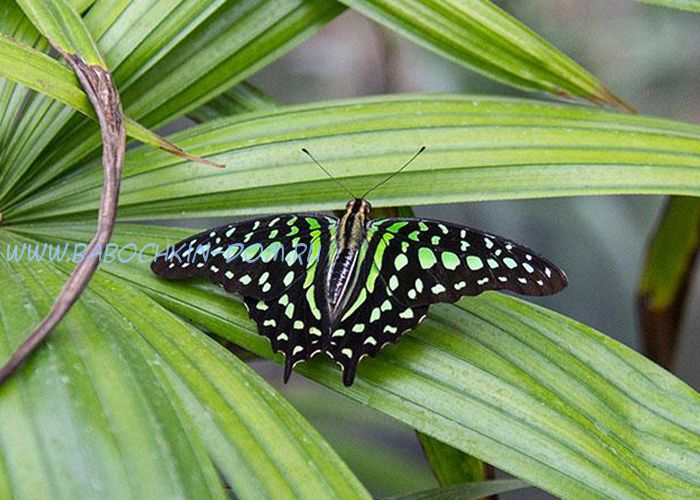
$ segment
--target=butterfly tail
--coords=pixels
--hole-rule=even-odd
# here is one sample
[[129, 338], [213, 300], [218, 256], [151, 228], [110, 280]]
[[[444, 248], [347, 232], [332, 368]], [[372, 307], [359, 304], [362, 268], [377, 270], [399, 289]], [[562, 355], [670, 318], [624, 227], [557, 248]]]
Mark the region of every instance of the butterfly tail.
[[284, 374], [283, 380], [285, 384], [287, 383], [291, 376], [291, 374], [293, 370], [293, 356], [289, 353], [285, 353], [284, 355], [285, 359]]
[[353, 361], [343, 366], [343, 383], [347, 388], [353, 384], [356, 373], [358, 361]]

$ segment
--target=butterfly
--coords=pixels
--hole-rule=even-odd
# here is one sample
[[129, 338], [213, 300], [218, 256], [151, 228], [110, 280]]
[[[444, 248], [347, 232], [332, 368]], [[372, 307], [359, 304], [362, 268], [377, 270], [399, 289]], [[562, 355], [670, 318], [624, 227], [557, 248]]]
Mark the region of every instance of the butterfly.
[[[352, 386], [360, 359], [376, 356], [384, 346], [397, 341], [424, 320], [431, 304], [456, 301], [464, 296], [474, 296], [488, 290], [506, 290], [525, 295], [550, 295], [567, 286], [567, 276], [551, 262], [527, 248], [504, 238], [465, 226], [422, 218], [369, 218], [371, 207], [366, 195], [408, 166], [426, 148], [422, 149], [395, 173], [359, 198], [352, 196], [341, 218], [320, 214], [275, 215], [216, 227], [187, 238], [154, 259], [150, 268], [157, 276], [173, 280], [202, 276], [221, 286], [228, 292], [242, 295], [250, 316], [257, 324], [259, 333], [269, 339], [273, 350], [285, 354], [284, 381], [288, 380], [295, 365], [323, 351], [342, 367], [344, 385]], [[304, 149], [307, 154], [330, 176], [329, 172]]]

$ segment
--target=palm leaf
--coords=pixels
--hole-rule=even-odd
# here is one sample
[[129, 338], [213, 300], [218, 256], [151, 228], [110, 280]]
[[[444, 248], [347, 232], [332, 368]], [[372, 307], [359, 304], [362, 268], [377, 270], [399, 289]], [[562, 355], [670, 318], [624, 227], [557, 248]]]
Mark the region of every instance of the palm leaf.
[[[185, 163], [158, 152], [139, 148], [128, 153], [119, 215], [124, 220], [181, 217], [186, 203], [188, 217], [328, 209], [341, 207], [347, 195], [299, 151], [302, 146], [311, 150], [351, 190], [360, 194], [393, 171], [423, 143], [430, 149], [405, 172], [371, 196], [375, 206], [600, 194], [700, 194], [700, 127], [661, 119], [512, 99], [408, 95], [302, 105], [212, 122], [175, 134], [172, 138], [192, 152], [231, 166], [221, 171]], [[101, 183], [98, 171], [89, 167], [65, 182], [6, 209], [5, 218], [19, 222], [57, 217], [85, 218], [93, 211]]]
[[[298, 372], [354, 399], [386, 413], [431, 436], [560, 496], [575, 491], [579, 498], [700, 492], [698, 461], [687, 461], [686, 456], [700, 453], [700, 397], [682, 382], [636, 353], [592, 329], [544, 309], [498, 294], [488, 294], [483, 297], [464, 300], [454, 306], [433, 307], [426, 323], [394, 347], [385, 350], [379, 358], [365, 361], [352, 388], [343, 387], [335, 365], [319, 359], [299, 367]], [[258, 335], [239, 299], [207, 284], [162, 282], [150, 273], [147, 264], [152, 247], [145, 248], [145, 264], [115, 262], [103, 265], [103, 271], [127, 280], [170, 310], [260, 356], [275, 359], [266, 340]], [[192, 231], [125, 225], [114, 236], [118, 245], [135, 244], [138, 248], [177, 240]], [[16, 229], [58, 242], [57, 235], [81, 242], [89, 228], [77, 232], [76, 224], [16, 226]]]
[[346, 4], [380, 23], [449, 59], [472, 68], [487, 76], [516, 87], [531, 90], [546, 91], [558, 96], [580, 97], [596, 103], [603, 103], [630, 109], [625, 103], [611, 93], [593, 76], [547, 42], [488, 0], [439, 1], [395, 0], [341, 0]]

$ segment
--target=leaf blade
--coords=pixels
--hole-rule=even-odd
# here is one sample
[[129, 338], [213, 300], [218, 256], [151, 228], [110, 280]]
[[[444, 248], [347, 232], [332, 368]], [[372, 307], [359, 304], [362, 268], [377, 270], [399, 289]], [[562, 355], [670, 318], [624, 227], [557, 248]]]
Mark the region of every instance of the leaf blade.
[[412, 0], [342, 0], [350, 7], [421, 45], [453, 61], [473, 69], [491, 78], [522, 89], [545, 91], [559, 96], [569, 95], [624, 108], [630, 109], [626, 104], [612, 94], [593, 76], [532, 31], [488, 0], [444, 1], [421, 2]]
[[[377, 207], [484, 200], [603, 194], [667, 194], [700, 195], [700, 128], [673, 121], [533, 101], [459, 96], [401, 95], [287, 107], [210, 122], [173, 136], [194, 152], [239, 167], [209, 172], [139, 148], [128, 153], [120, 209], [122, 219], [181, 218], [183, 204], [187, 203], [189, 217], [231, 215], [299, 210], [325, 210], [344, 205], [347, 196], [298, 150], [305, 146], [352, 191], [363, 192], [397, 169], [423, 143], [429, 148], [412, 166], [373, 194], [371, 202]], [[76, 175], [72, 186], [57, 186], [46, 193], [7, 209], [7, 220], [25, 221], [59, 216], [77, 219], [86, 217], [98, 192], [97, 173], [87, 170]], [[317, 194], [311, 202], [307, 194], [311, 188]]]
[[[26, 371], [3, 386], [0, 400], [3, 416], [3, 462], [7, 463], [10, 489], [20, 498], [35, 498], [41, 488], [46, 488], [48, 496], [87, 498], [101, 493], [116, 498], [121, 492], [128, 496], [140, 491], [149, 495], [166, 496], [182, 494], [183, 490], [197, 492], [204, 498], [216, 497], [217, 478], [207, 461], [201, 461], [203, 449], [195, 437], [188, 442], [188, 433], [183, 431], [184, 439], [164, 439], [157, 423], [177, 429], [179, 418], [170, 404], [155, 406], [148, 401], [163, 399], [162, 385], [154, 380], [157, 376], [137, 348], [119, 336], [91, 334], [101, 326], [109, 328], [116, 324], [105, 302], [90, 304], [102, 318], [101, 323], [87, 313], [89, 300], [81, 302], [58, 328], [58, 334], [47, 341], [49, 345], [30, 361]], [[65, 274], [50, 266], [38, 270], [29, 262], [9, 263], [3, 260], [0, 275], [4, 286], [12, 286], [15, 293], [11, 300], [3, 300], [3, 357], [7, 356], [8, 346], [17, 342], [50, 305], [54, 294], [65, 278]], [[0, 237], [5, 245], [23, 241], [2, 230]], [[173, 477], [172, 470], [179, 465], [191, 471], [189, 475]], [[139, 386], [137, 379], [152, 380], [153, 386]], [[14, 406], [18, 394], [24, 395], [24, 404]], [[30, 428], [17, 427], [20, 421], [33, 422]], [[19, 311], [29, 306], [30, 314], [21, 315]], [[31, 464], [22, 457], [37, 456]]]

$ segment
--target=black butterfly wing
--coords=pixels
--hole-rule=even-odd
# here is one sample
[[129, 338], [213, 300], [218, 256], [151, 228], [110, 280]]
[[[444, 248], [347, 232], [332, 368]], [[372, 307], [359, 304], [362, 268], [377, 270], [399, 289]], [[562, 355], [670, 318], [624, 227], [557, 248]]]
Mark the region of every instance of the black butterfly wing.
[[310, 357], [317, 351], [323, 340], [321, 333], [328, 331], [324, 271], [328, 261], [328, 253], [334, 246], [337, 219], [321, 215], [286, 215], [253, 220], [219, 227], [197, 234], [174, 245], [175, 251], [166, 251], [156, 257], [151, 266], [154, 273], [168, 279], [183, 279], [193, 277], [205, 277], [222, 286], [226, 291], [241, 294], [251, 317], [258, 325], [259, 333], [269, 338], [274, 352], [281, 351], [285, 354], [285, 381], [289, 376], [293, 365]]
[[319, 237], [321, 232], [337, 225], [337, 219], [321, 215], [284, 215], [240, 222], [211, 229], [195, 235], [169, 247], [155, 258], [151, 265], [152, 272], [166, 279], [184, 279], [194, 277], [205, 277], [222, 286], [226, 291], [260, 299], [271, 299], [279, 296], [295, 280], [306, 273], [308, 261], [319, 257], [311, 255], [314, 239]]
[[366, 356], [376, 356], [385, 345], [397, 341], [400, 336], [414, 328], [424, 319], [429, 305], [410, 306], [401, 301], [380, 271], [379, 266], [384, 248], [378, 244], [378, 238], [369, 237], [359, 250], [358, 263], [359, 267], [357, 281], [348, 301], [348, 305], [331, 328], [329, 345], [326, 352], [343, 368], [343, 382], [347, 387], [353, 383], [358, 363]]
[[278, 297], [261, 299], [246, 296], [245, 303], [250, 315], [258, 325], [259, 333], [269, 338], [274, 352], [282, 351], [285, 356], [284, 382], [288, 380], [295, 365], [312, 357], [325, 349], [329, 336], [329, 317], [325, 291], [326, 285], [325, 277], [330, 255], [335, 251], [335, 225], [330, 225], [321, 230], [317, 230], [311, 244], [314, 254], [318, 253], [322, 258], [310, 260], [304, 273], [288, 285]]
[[565, 274], [550, 262], [527, 248], [505, 239], [467, 227], [436, 221], [420, 219], [377, 219], [368, 225], [367, 242], [363, 245], [359, 259], [361, 270], [348, 307], [331, 333], [331, 354], [343, 368], [343, 380], [346, 385], [352, 384], [359, 361], [365, 356], [375, 356], [386, 344], [395, 342], [423, 320], [430, 304], [440, 302], [453, 302], [465, 295], [476, 295], [484, 291], [504, 289], [527, 295], [547, 295], [561, 290], [567, 284]]
[[368, 237], [375, 240], [381, 256], [377, 261], [377, 266], [398, 298], [408, 304], [427, 304], [441, 302], [453, 302], [466, 295], [476, 295], [488, 290], [506, 290], [525, 295], [550, 295], [563, 289], [567, 284], [566, 274], [550, 261], [526, 247], [504, 238], [464, 226], [424, 219], [378, 219], [371, 222], [368, 231]]

